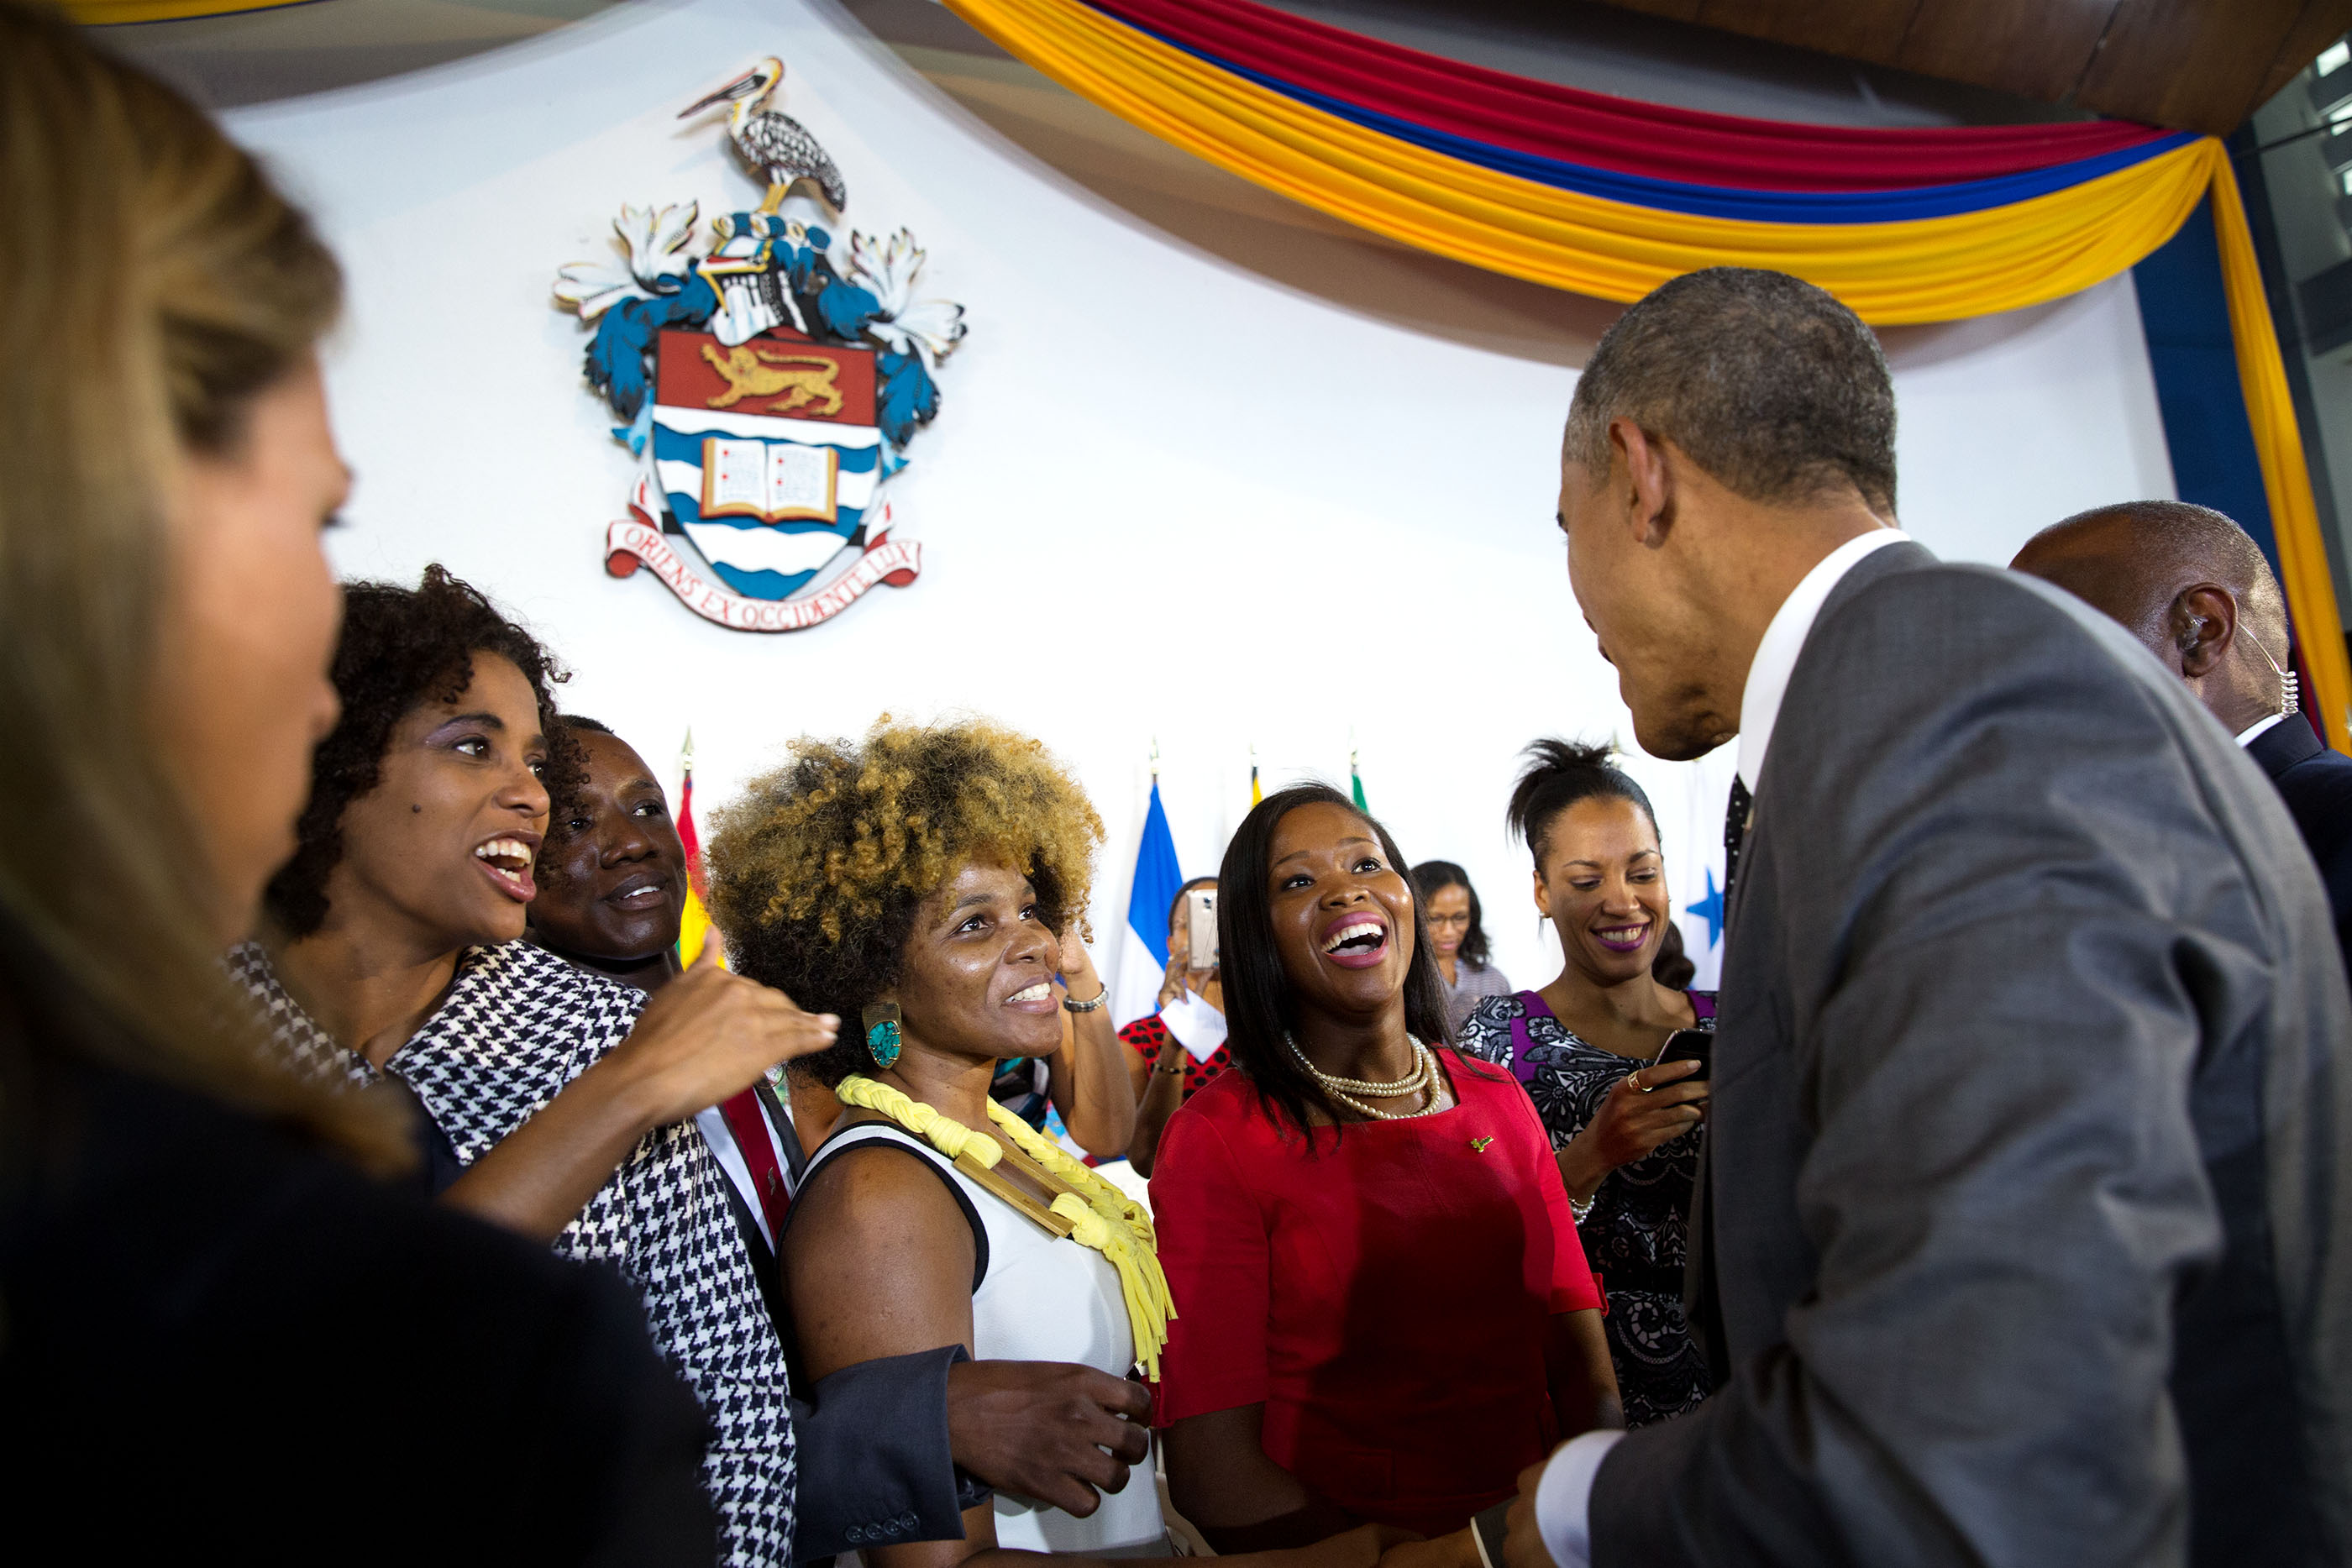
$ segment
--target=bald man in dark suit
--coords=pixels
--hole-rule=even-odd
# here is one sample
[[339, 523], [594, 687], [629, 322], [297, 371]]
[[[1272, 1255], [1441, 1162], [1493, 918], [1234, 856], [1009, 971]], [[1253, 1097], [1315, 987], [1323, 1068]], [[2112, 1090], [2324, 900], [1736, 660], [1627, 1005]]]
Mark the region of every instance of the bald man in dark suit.
[[2340, 946], [2352, 967], [2352, 758], [2326, 747], [2300, 709], [2288, 661], [2290, 631], [2283, 592], [2261, 549], [2236, 522], [2219, 511], [2176, 501], [2127, 502], [2079, 514], [2037, 534], [2011, 565], [2068, 591], [2121, 624], [2188, 686], [2276, 786], [2322, 876]]

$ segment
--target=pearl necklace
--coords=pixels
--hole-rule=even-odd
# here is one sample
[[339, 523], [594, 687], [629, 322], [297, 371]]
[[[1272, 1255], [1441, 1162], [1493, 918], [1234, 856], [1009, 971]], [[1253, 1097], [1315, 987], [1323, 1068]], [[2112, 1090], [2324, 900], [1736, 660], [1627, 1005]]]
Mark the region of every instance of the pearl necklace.
[[[1434, 1113], [1439, 1108], [1439, 1097], [1434, 1088], [1436, 1070], [1433, 1055], [1416, 1037], [1407, 1035], [1415, 1055], [1415, 1069], [1403, 1079], [1388, 1082], [1347, 1078], [1327, 1073], [1307, 1058], [1286, 1030], [1286, 1042], [1295, 1058], [1330, 1098], [1370, 1118], [1389, 1121], [1412, 1119]], [[1381, 1110], [1356, 1098], [1391, 1099], [1422, 1094], [1426, 1091], [1426, 1103], [1419, 1109], [1399, 1113]]]

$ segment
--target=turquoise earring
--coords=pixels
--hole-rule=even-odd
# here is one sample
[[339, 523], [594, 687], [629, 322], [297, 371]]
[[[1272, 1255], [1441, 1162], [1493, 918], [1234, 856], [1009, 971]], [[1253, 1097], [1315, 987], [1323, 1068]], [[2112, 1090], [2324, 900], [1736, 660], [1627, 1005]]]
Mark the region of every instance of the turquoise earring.
[[880, 1001], [867, 1005], [864, 1010], [866, 1049], [877, 1069], [887, 1071], [898, 1060], [902, 1051], [901, 1015], [898, 1004], [894, 1001]]

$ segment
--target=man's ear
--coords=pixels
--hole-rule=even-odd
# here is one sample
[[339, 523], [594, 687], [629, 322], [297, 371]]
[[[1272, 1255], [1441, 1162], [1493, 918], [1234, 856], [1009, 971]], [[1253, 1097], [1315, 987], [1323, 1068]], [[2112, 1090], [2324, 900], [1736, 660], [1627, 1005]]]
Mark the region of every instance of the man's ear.
[[1625, 485], [1626, 521], [1643, 546], [1655, 548], [1662, 543], [1674, 519], [1675, 476], [1664, 446], [1651, 438], [1634, 421], [1621, 416], [1610, 422], [1607, 432], [1612, 449], [1612, 478]]
[[2233, 594], [2218, 584], [2200, 583], [2184, 590], [2173, 601], [2168, 617], [2173, 649], [2185, 679], [2200, 680], [2221, 665], [2234, 643], [2238, 610]]

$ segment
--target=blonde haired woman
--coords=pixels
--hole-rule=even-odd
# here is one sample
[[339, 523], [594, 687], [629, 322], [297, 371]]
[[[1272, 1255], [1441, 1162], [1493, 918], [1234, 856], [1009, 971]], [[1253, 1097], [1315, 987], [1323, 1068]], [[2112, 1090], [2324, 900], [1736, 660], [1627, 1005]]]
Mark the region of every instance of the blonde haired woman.
[[335, 719], [327, 671], [340, 602], [318, 539], [348, 484], [330, 433], [313, 346], [338, 309], [336, 264], [255, 164], [177, 94], [100, 54], [49, 14], [0, 4], [0, 726], [10, 744], [0, 788], [13, 831], [0, 837], [0, 1466], [8, 1479], [10, 1537], [76, 1543], [74, 1556], [415, 1563], [459, 1541], [483, 1560], [709, 1562], [714, 1523], [697, 1483], [698, 1413], [654, 1357], [626, 1292], [517, 1239], [368, 1180], [410, 1157], [402, 1123], [372, 1097], [324, 1100], [272, 1071], [232, 1020], [217, 956], [251, 927], [264, 883], [292, 846], [313, 744]]

